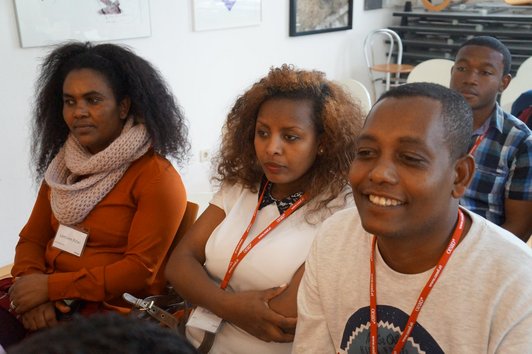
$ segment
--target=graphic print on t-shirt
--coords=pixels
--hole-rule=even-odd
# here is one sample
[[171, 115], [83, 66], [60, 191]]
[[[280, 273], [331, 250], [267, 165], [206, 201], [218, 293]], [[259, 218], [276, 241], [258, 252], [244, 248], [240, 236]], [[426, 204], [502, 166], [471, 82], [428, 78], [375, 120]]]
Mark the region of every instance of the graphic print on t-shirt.
[[[378, 353], [391, 353], [401, 334], [408, 320], [409, 315], [399, 309], [392, 306], [382, 305], [377, 305], [378, 333]], [[345, 353], [349, 354], [370, 353], [370, 331], [369, 316], [370, 308], [368, 306], [358, 310], [350, 316], [345, 326], [340, 347]], [[405, 345], [401, 351], [402, 354], [421, 354], [425, 353], [436, 354], [444, 353], [443, 351], [429, 333], [418, 323], [416, 323]]]

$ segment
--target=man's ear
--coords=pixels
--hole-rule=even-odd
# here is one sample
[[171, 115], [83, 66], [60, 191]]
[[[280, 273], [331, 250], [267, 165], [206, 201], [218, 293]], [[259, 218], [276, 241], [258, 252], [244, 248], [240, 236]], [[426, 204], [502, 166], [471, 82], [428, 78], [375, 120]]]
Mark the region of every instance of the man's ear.
[[475, 169], [475, 164], [474, 159], [469, 153], [456, 161], [454, 165], [454, 177], [452, 195], [455, 199], [459, 199], [463, 196], [473, 176]]
[[128, 117], [131, 104], [131, 99], [127, 96], [120, 101], [119, 105], [119, 109], [120, 119], [125, 119]]
[[505, 74], [507, 75], [503, 75], [499, 88], [499, 93], [502, 93], [508, 86], [512, 78], [511, 74]]

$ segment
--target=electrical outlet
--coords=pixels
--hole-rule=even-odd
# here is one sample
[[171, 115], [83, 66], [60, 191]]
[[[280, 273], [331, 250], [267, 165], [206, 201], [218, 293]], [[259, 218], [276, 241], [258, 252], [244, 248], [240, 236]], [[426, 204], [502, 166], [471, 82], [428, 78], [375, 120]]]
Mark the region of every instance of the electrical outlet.
[[199, 153], [199, 158], [200, 162], [208, 162], [210, 158], [210, 151], [205, 149], [206, 150], [200, 150]]

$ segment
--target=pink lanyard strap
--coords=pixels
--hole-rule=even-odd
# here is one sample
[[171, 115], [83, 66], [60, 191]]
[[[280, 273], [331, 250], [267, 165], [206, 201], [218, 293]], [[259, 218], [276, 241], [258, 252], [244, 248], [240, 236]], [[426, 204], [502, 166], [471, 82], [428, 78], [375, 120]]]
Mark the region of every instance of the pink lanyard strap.
[[220, 289], [225, 289], [230, 281], [237, 266], [245, 257], [249, 252], [253, 248], [270, 232], [278, 226], [281, 222], [287, 218], [301, 206], [305, 202], [307, 198], [305, 194], [303, 195], [293, 204], [260, 233], [241, 251], [242, 246], [249, 234], [250, 230], [254, 223], [267, 186], [269, 182], [264, 185], [264, 187], [250, 222], [249, 224], [235, 248], [230, 261], [225, 275], [220, 285]]
[[[400, 353], [408, 338], [416, 322], [421, 309], [429, 294], [439, 278], [456, 247], [462, 235], [464, 228], [464, 213], [459, 209], [458, 212], [458, 221], [446, 250], [442, 255], [438, 263], [420, 294], [412, 312], [401, 335], [392, 352], [394, 354]], [[377, 354], [378, 345], [377, 341], [378, 337], [377, 316], [377, 295], [376, 282], [375, 259], [376, 237], [373, 235], [372, 244], [372, 251], [370, 257], [370, 354]]]

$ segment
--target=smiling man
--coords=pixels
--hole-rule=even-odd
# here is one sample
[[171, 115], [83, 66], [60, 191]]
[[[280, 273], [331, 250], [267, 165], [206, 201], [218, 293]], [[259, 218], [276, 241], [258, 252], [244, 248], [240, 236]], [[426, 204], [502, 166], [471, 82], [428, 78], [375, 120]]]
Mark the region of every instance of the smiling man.
[[472, 181], [460, 202], [465, 207], [510, 231], [526, 242], [532, 233], [532, 159], [532, 136], [527, 126], [517, 118], [503, 111], [497, 102], [497, 96], [509, 85], [511, 78], [510, 72], [511, 55], [508, 49], [497, 39], [489, 36], [479, 36], [467, 41], [459, 48], [451, 74], [450, 87], [462, 94], [473, 110], [474, 130], [470, 152], [474, 157], [477, 168]]
[[351, 167], [350, 180], [357, 208], [341, 211], [331, 217], [321, 228], [305, 266], [305, 273], [298, 293], [298, 321], [293, 353], [524, 353], [532, 347], [532, 338], [529, 334], [532, 327], [532, 251], [510, 233], [489, 221], [459, 206], [459, 200], [465, 191], [474, 171], [474, 160], [468, 153], [468, 142], [472, 129], [472, 114], [468, 105], [460, 94], [436, 84], [419, 83], [401, 86], [385, 93], [372, 109], [357, 140], [356, 155]]

